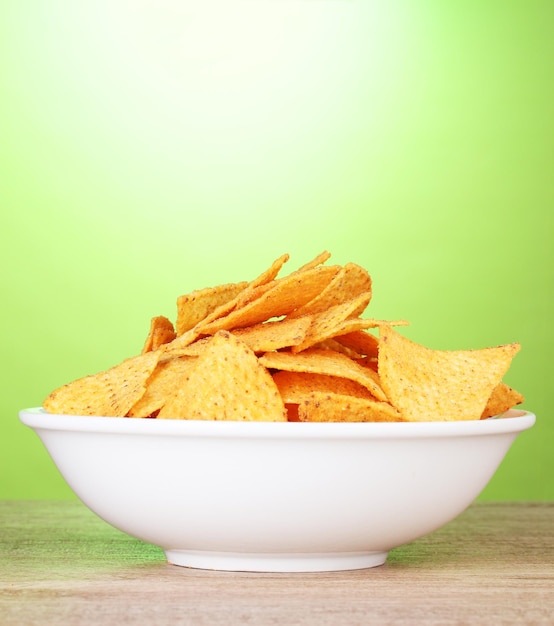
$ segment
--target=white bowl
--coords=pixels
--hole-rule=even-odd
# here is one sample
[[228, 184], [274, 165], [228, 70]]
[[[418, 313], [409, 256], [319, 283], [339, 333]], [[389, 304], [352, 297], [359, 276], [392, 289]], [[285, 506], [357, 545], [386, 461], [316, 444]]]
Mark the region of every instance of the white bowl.
[[281, 423], [169, 420], [51, 415], [37, 408], [21, 411], [20, 420], [37, 432], [69, 486], [92, 511], [119, 530], [161, 547], [170, 563], [198, 568], [243, 571], [324, 571], [367, 568], [385, 563], [388, 551], [438, 529], [466, 509], [490, 480], [517, 435], [535, 424], [533, 413], [512, 410], [500, 417], [480, 421], [401, 423]]

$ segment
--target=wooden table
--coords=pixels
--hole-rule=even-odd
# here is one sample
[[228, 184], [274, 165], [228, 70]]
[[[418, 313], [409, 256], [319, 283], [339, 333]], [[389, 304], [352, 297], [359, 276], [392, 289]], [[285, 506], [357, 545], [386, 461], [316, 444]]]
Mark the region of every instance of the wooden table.
[[491, 626], [506, 624], [554, 624], [554, 503], [476, 503], [446, 527], [420, 540], [391, 552], [385, 565], [371, 569], [343, 572], [299, 574], [264, 574], [205, 571], [166, 565], [163, 553], [108, 526], [76, 501], [0, 501], [0, 624], [4, 626], [92, 624], [130, 624], [291, 625], [384, 624], [413, 625], [484, 624]]

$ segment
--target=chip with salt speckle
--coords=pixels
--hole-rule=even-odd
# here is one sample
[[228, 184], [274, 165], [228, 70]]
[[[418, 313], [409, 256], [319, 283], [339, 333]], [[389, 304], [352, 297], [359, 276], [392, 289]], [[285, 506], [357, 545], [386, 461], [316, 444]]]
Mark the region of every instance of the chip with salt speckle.
[[298, 421], [305, 422], [395, 422], [404, 421], [398, 410], [386, 402], [329, 392], [318, 391], [313, 393], [310, 397], [298, 405], [297, 414]]
[[[253, 280], [223, 284], [194, 291], [178, 298], [175, 325], [163, 315], [152, 318], [142, 353], [104, 372], [77, 380], [52, 392], [42, 405], [50, 413], [141, 418], [276, 421], [402, 421], [485, 419], [523, 402], [523, 396], [501, 380], [520, 344], [511, 344], [482, 350], [448, 351], [432, 350], [405, 339], [391, 327], [408, 324], [405, 320], [390, 321], [361, 316], [372, 298], [372, 280], [366, 269], [354, 263], [325, 266], [330, 254], [326, 250], [285, 277], [277, 277], [290, 255], [282, 254]], [[379, 336], [366, 330], [379, 328]]]
[[221, 420], [246, 421], [286, 421], [287, 417], [283, 401], [270, 374], [259, 362], [253, 351], [243, 342], [228, 331], [220, 331], [215, 334], [202, 354], [198, 357], [194, 366], [158, 413], [158, 419]]
[[168, 358], [161, 358], [154, 371], [148, 380], [146, 390], [142, 397], [137, 401], [129, 411], [127, 417], [156, 417], [160, 410], [185, 380], [187, 375], [196, 363], [196, 357], [182, 357]]
[[389, 326], [381, 326], [378, 362], [378, 371], [382, 387], [392, 405], [396, 407], [407, 421], [447, 421], [480, 419], [488, 400], [496, 386], [500, 383], [514, 356], [521, 347], [516, 343], [475, 350], [436, 350], [425, 347], [406, 338]]
[[125, 417], [132, 406], [145, 394], [147, 381], [154, 370], [161, 356], [161, 351], [150, 352], [127, 359], [121, 363], [105, 371], [78, 379], [59, 388], [51, 393], [43, 402], [43, 408], [51, 413], [86, 416], [98, 416]]
[[378, 400], [386, 402], [387, 398], [381, 386], [377, 374], [369, 368], [360, 365], [344, 354], [333, 350], [314, 348], [310, 348], [302, 352], [295, 354], [288, 352], [268, 352], [260, 357], [260, 363], [269, 369], [279, 370], [314, 373], [340, 377], [355, 381], [363, 386]]
[[501, 381], [494, 389], [488, 400], [484, 410], [481, 416], [482, 419], [499, 415], [520, 404], [524, 401], [523, 395], [505, 383]]
[[175, 330], [172, 322], [166, 316], [157, 316], [152, 318], [149, 333], [145, 341], [142, 352], [143, 354], [150, 351], [154, 351], [162, 345], [169, 343], [176, 338]]

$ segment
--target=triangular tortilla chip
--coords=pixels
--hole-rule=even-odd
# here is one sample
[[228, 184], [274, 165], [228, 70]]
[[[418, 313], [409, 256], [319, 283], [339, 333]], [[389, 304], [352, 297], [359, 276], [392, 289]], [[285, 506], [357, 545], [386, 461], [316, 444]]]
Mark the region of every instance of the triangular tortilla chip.
[[325, 250], [319, 254], [314, 258], [297, 269], [292, 273], [296, 274], [304, 272], [324, 263], [331, 257], [331, 253]]
[[341, 268], [321, 293], [311, 300], [291, 313], [289, 317], [298, 317], [311, 314], [319, 313], [344, 302], [350, 300], [363, 293], [369, 295], [366, 303], [364, 300], [364, 308], [370, 303], [372, 282], [369, 273], [362, 267], [354, 263], [348, 263]]
[[370, 357], [377, 357], [379, 341], [375, 335], [369, 333], [364, 330], [355, 330], [334, 337], [335, 341], [361, 355], [364, 355]]
[[263, 292], [260, 296], [246, 304], [241, 308], [237, 308], [225, 316], [217, 319], [208, 324], [201, 324], [201, 333], [206, 334], [214, 334], [219, 330], [231, 330], [257, 324], [273, 318], [289, 314], [297, 307], [312, 299], [326, 287], [338, 270], [338, 266], [318, 266], [299, 274], [291, 274], [277, 281], [271, 282], [271, 288]]
[[175, 339], [176, 335], [172, 322], [164, 316], [158, 316], [153, 318], [152, 317], [149, 334], [146, 339], [142, 350], [142, 354], [155, 350], [162, 345], [169, 343]]
[[363, 310], [369, 302], [372, 294], [368, 292], [360, 294], [355, 298], [340, 303], [313, 315], [312, 318], [312, 323], [306, 334], [304, 340], [293, 348], [292, 352], [299, 352], [320, 342], [333, 337], [338, 334], [344, 334], [344, 323], [352, 315], [361, 308]]
[[318, 391], [313, 393], [311, 398], [298, 405], [298, 411], [297, 415], [298, 421], [317, 422], [396, 422], [403, 421], [401, 414], [388, 403], [346, 395]]
[[408, 421], [447, 421], [479, 419], [493, 390], [503, 377], [520, 346], [516, 343], [497, 347], [478, 350], [460, 350], [450, 351], [429, 349], [404, 337], [388, 326], [381, 326], [378, 362], [378, 370], [382, 386], [389, 400]]
[[302, 342], [311, 323], [311, 318], [308, 316], [296, 319], [290, 319], [286, 318], [278, 321], [270, 321], [240, 329], [231, 331], [244, 342], [256, 353], [261, 353], [269, 351], [277, 350], [296, 345]]
[[233, 310], [241, 308], [248, 302], [256, 298], [262, 293], [271, 288], [278, 274], [290, 257], [289, 253], [285, 253], [275, 260], [270, 266], [254, 279], [247, 283], [246, 287], [231, 301], [229, 302], [229, 306], [223, 306], [214, 312], [204, 320], [204, 325], [227, 314]]
[[359, 364], [344, 354], [332, 350], [309, 348], [301, 353], [295, 354], [288, 352], [268, 352], [260, 357], [260, 363], [270, 369], [301, 372], [306, 372], [346, 378], [357, 382], [368, 389], [375, 398], [382, 401], [386, 401], [386, 396], [379, 382], [378, 375], [370, 369]]
[[221, 306], [231, 302], [248, 285], [247, 281], [246, 282], [230, 283], [193, 291], [193, 292], [178, 297], [177, 302], [177, 314], [176, 331], [178, 336], [182, 335], [208, 316]]
[[126, 360], [114, 367], [104, 372], [82, 378], [65, 385], [54, 391], [46, 398], [43, 404], [43, 408], [50, 413], [86, 416], [101, 416], [124, 417], [146, 391], [146, 382], [154, 370], [161, 355], [159, 351], [146, 353]]
[[503, 382], [500, 382], [494, 389], [488, 400], [484, 410], [480, 419], [484, 419], [499, 415], [520, 404], [524, 401], [524, 396], [520, 393]]
[[196, 365], [187, 375], [184, 381], [159, 412], [158, 419], [220, 420], [249, 421], [286, 421], [286, 411], [278, 390], [270, 374], [259, 362], [252, 350], [243, 342], [227, 331], [221, 331], [215, 335], [206, 349], [197, 359]]
[[351, 396], [368, 399], [373, 399], [372, 394], [362, 385], [352, 380], [342, 377], [304, 372], [291, 372], [282, 370], [275, 373], [273, 377], [285, 404], [299, 404], [314, 397], [314, 393], [339, 394], [345, 396]]
[[146, 390], [143, 395], [128, 412], [128, 417], [154, 417], [184, 381], [187, 375], [196, 364], [196, 358], [192, 357], [181, 357], [179, 358], [166, 358], [160, 361], [153, 373], [146, 383]]

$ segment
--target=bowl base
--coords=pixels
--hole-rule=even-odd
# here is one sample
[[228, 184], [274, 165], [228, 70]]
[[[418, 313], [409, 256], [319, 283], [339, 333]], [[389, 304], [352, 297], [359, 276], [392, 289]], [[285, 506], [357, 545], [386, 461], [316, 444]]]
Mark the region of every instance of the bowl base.
[[164, 551], [168, 563], [179, 566], [200, 569], [228, 571], [259, 572], [313, 572], [355, 570], [376, 567], [385, 563], [388, 552], [306, 553], [275, 554], [267, 553], [238, 553], [169, 549]]

